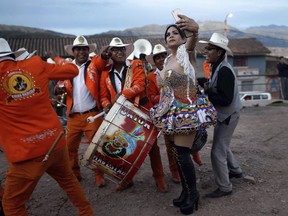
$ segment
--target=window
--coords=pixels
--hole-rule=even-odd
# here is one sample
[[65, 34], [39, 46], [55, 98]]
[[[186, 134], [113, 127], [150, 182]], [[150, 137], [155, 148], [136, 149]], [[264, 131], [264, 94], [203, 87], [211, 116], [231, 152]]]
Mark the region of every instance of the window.
[[253, 95], [253, 100], [260, 100], [260, 97], [262, 96], [258, 95]]
[[244, 81], [244, 79], [241, 83], [241, 91], [252, 91], [253, 89], [253, 81]]
[[244, 100], [251, 100], [251, 96], [245, 96]]
[[236, 67], [247, 67], [248, 65], [248, 61], [247, 57], [234, 57], [233, 60], [233, 66]]

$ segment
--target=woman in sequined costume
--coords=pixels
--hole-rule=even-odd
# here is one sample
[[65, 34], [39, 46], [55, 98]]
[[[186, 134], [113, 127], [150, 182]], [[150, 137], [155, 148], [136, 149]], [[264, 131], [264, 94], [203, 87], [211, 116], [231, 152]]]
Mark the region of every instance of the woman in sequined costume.
[[[216, 117], [216, 112], [214, 108], [210, 103], [206, 96], [197, 94], [197, 89], [195, 72], [194, 67], [196, 64], [196, 57], [195, 48], [198, 38], [198, 32], [199, 26], [194, 20], [183, 15], [178, 15], [181, 19], [174, 24], [167, 27], [165, 34], [165, 38], [166, 44], [171, 53], [165, 61], [164, 69], [160, 73], [157, 81], [161, 88], [160, 102], [150, 109], [151, 118], [156, 126], [165, 134], [174, 135], [174, 146], [171, 146], [174, 150], [181, 178], [182, 190], [180, 197], [173, 200], [173, 204], [178, 207], [183, 214], [192, 214], [194, 209], [198, 209], [199, 194], [196, 187], [196, 179], [194, 165], [190, 156], [190, 152], [195, 136], [197, 130], [207, 127], [215, 123]], [[185, 38], [184, 29], [194, 33], [190, 38]]]

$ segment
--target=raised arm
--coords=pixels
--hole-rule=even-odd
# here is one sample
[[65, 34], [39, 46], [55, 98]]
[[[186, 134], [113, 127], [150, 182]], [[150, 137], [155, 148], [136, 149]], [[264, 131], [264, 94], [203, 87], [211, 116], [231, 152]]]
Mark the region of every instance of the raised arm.
[[188, 17], [180, 14], [178, 15], [181, 19], [176, 22], [177, 26], [182, 30], [184, 31], [185, 30], [193, 33], [191, 37], [188, 37], [185, 45], [187, 50], [189, 54], [190, 60], [192, 64], [196, 63], [196, 52], [195, 50], [196, 44], [198, 41], [198, 36], [199, 26], [197, 22], [191, 18]]

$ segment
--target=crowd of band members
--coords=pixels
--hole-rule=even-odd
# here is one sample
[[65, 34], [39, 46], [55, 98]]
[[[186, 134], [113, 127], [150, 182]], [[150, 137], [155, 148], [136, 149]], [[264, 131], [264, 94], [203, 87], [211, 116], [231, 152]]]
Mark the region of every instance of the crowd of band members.
[[[35, 64], [45, 72], [50, 73], [50, 77], [45, 77], [45, 83], [42, 88], [46, 88], [45, 95], [48, 96], [48, 84], [49, 80], [57, 79], [61, 80], [62, 89], [64, 85], [67, 111], [66, 115], [68, 119], [66, 127], [66, 141], [62, 138], [49, 162], [44, 168], [35, 163], [35, 159], [42, 160], [43, 153], [47, 151], [47, 146], [28, 156], [23, 152], [22, 158], [18, 158], [9, 153], [8, 158], [13, 166], [9, 167], [8, 177], [6, 181], [9, 191], [4, 190], [4, 209], [9, 209], [10, 214], [26, 215], [25, 204], [33, 191], [40, 177], [46, 172], [56, 179], [61, 186], [67, 193], [70, 199], [78, 209], [80, 215], [93, 215], [90, 205], [79, 183], [83, 179], [79, 164], [78, 152], [83, 134], [90, 143], [104, 118], [99, 118], [92, 123], [87, 123], [87, 118], [103, 111], [108, 112], [121, 94], [129, 101], [136, 101], [139, 105], [148, 109], [159, 102], [160, 88], [156, 81], [156, 74], [162, 71], [165, 59], [167, 59], [168, 52], [164, 46], [158, 43], [154, 46], [152, 54], [146, 56], [146, 60], [155, 68], [145, 72], [144, 62], [139, 59], [126, 59], [133, 51], [133, 44], [124, 44], [120, 38], [114, 37], [108, 45], [102, 48], [100, 53], [90, 57], [90, 53], [95, 51], [97, 44], [89, 44], [85, 36], [77, 36], [72, 44], [66, 45], [65, 49], [68, 54], [74, 57], [71, 62], [58, 57], [54, 57], [55, 65], [44, 63], [39, 57], [31, 58], [31, 60], [15, 62], [12, 55], [16, 56], [17, 52], [9, 52], [8, 60], [14, 60], [13, 64], [9, 65], [12, 69], [19, 65], [32, 71]], [[182, 184], [183, 189], [188, 182], [183, 182], [187, 176], [194, 180], [190, 185], [194, 192], [190, 194], [193, 198], [181, 193], [180, 197], [174, 200], [174, 205], [180, 207], [182, 214], [192, 214], [194, 207], [198, 208], [199, 195], [196, 188], [196, 177], [185, 171], [184, 166], [180, 161], [186, 146], [178, 146], [174, 144], [175, 139], [179, 141], [179, 136], [164, 135], [165, 142], [172, 182]], [[167, 180], [165, 176], [159, 147], [156, 140], [149, 154], [152, 172], [156, 187], [162, 192], [168, 192]], [[177, 25], [189, 29], [189, 25], [194, 26], [190, 29], [196, 29], [191, 47], [195, 48], [199, 27], [195, 21], [185, 16], [178, 16], [184, 21], [170, 26], [166, 31], [164, 40], [172, 34], [178, 34], [180, 31]], [[96, 185], [103, 188], [106, 184], [103, 171], [97, 167], [93, 169]], [[219, 197], [231, 194], [233, 186], [229, 185], [228, 191], [216, 189], [209, 197]], [[34, 167], [33, 177], [24, 183], [26, 173], [23, 167]], [[129, 184], [117, 185], [116, 191], [124, 190], [134, 185], [133, 180]], [[195, 163], [202, 166], [202, 162], [198, 152], [194, 152], [192, 156]], [[242, 171], [235, 160], [234, 177], [242, 176]], [[20, 201], [14, 197], [21, 186], [26, 186], [20, 191], [26, 198]], [[219, 53], [223, 56], [228, 48], [220, 47]], [[72, 168], [60, 175], [54, 172], [63, 170], [68, 167]], [[50, 109], [45, 107], [51, 115], [51, 119], [56, 120]], [[61, 162], [63, 166], [55, 168], [56, 162]], [[169, 49], [176, 53], [179, 44], [175, 47]], [[172, 57], [172, 66], [178, 63]], [[175, 148], [178, 156], [171, 150], [171, 146]], [[55, 86], [55, 92], [59, 91], [59, 85]], [[189, 162], [189, 167], [194, 169], [194, 165]], [[188, 141], [185, 136], [185, 141], [193, 144], [193, 140]], [[14, 173], [22, 177], [15, 179]], [[78, 189], [71, 193], [71, 187]], [[231, 136], [237, 124], [238, 120], [231, 132]], [[11, 150], [5, 146], [4, 152]], [[23, 182], [15, 188], [15, 183]], [[181, 36], [180, 40], [185, 41], [185, 37]], [[185, 162], [192, 160], [186, 157]], [[57, 123], [57, 131], [61, 130]], [[227, 181], [229, 184], [229, 177], [227, 172]], [[7, 47], [6, 42], [0, 41]], [[188, 153], [185, 149], [185, 158]], [[6, 61], [6, 53], [3, 60]], [[22, 167], [23, 159], [25, 162]], [[52, 144], [50, 139], [48, 143]], [[21, 162], [17, 164], [13, 162]]]
[[[78, 151], [83, 135], [85, 135], [89, 144], [102, 122], [101, 118], [97, 119], [94, 123], [87, 123], [87, 117], [100, 113], [104, 109], [107, 113], [120, 94], [122, 94], [129, 100], [134, 100], [136, 96], [140, 95], [139, 105], [146, 107], [148, 109], [159, 100], [160, 88], [156, 86], [155, 71], [163, 69], [164, 60], [167, 56], [167, 51], [163, 45], [159, 44], [155, 45], [153, 52], [148, 58], [155, 67], [145, 72], [142, 60], [138, 59], [128, 60], [127, 58], [133, 51], [133, 44], [124, 44], [120, 38], [114, 37], [110, 44], [102, 49], [100, 55], [93, 55], [92, 58], [88, 55], [96, 50], [96, 44], [88, 44], [87, 39], [83, 36], [77, 36], [72, 45], [66, 45], [65, 49], [69, 55], [73, 56], [72, 62], [78, 69], [78, 75], [68, 80], [60, 81], [56, 84], [55, 79], [49, 82], [54, 87], [49, 89], [51, 103], [58, 115], [63, 115], [62, 111], [56, 106], [59, 101], [59, 95], [65, 94], [65, 106], [58, 106], [66, 109], [67, 124], [66, 127], [66, 139], [69, 155], [69, 162], [74, 174], [79, 182], [83, 178], [80, 171]], [[168, 188], [165, 177], [161, 156], [160, 149], [156, 141], [149, 153], [153, 177], [156, 185], [160, 192], [167, 192]], [[180, 183], [180, 178], [175, 159], [169, 148], [168, 143], [174, 141], [168, 136], [164, 136], [168, 158], [172, 181], [176, 183]], [[99, 187], [105, 186], [104, 172], [97, 168], [94, 169], [96, 185]], [[53, 62], [48, 62], [57, 65], [63, 65], [72, 60], [55, 57]], [[125, 80], [127, 71], [132, 75], [130, 87], [124, 89]], [[198, 153], [194, 153], [193, 158], [198, 165], [203, 165]], [[133, 185], [133, 180], [126, 186], [118, 185], [115, 190], [123, 190]], [[1, 197], [4, 191], [1, 185]], [[58, 99], [52, 100], [56, 97]]]
[[[160, 96], [160, 89], [157, 85], [156, 80], [156, 70], [162, 70], [165, 59], [168, 53], [165, 47], [160, 44], [156, 44], [153, 50], [152, 54], [145, 56], [150, 61], [145, 61], [135, 58], [131, 60], [126, 58], [133, 52], [133, 44], [124, 44], [120, 38], [116, 37], [111, 40], [110, 44], [104, 47], [106, 53], [101, 56], [108, 54], [111, 62], [104, 62], [104, 64], [96, 73], [92, 73], [91, 69], [91, 65], [99, 56], [95, 55], [91, 58], [88, 54], [95, 51], [96, 44], [89, 44], [84, 36], [78, 36], [74, 41], [73, 45], [67, 45], [65, 48], [68, 54], [74, 56], [72, 62], [76, 64], [79, 70], [79, 74], [81, 74], [80, 68], [84, 74], [85, 86], [77, 83], [77, 76], [73, 80], [73, 85], [70, 84], [71, 80], [64, 82], [66, 93], [67, 114], [68, 122], [66, 127], [67, 131], [67, 143], [69, 147], [69, 153], [72, 166], [74, 173], [81, 182], [82, 178], [79, 164], [78, 153], [78, 149], [84, 132], [89, 144], [102, 121], [101, 117], [93, 124], [87, 123], [87, 117], [98, 114], [102, 109], [107, 113], [121, 94], [127, 99], [133, 101], [139, 94], [139, 105], [149, 109], [152, 105], [156, 104]], [[160, 153], [160, 149], [156, 141], [149, 153], [150, 162], [155, 183], [160, 192], [167, 192], [168, 190]], [[170, 149], [168, 143], [173, 141], [171, 137], [164, 135], [170, 171], [173, 182], [180, 183], [180, 178], [177, 167], [176, 162]], [[103, 187], [105, 183], [104, 173], [99, 169], [94, 169], [95, 179], [97, 187]], [[76, 108], [74, 99], [72, 108], [72, 98], [78, 98], [81, 100], [76, 104], [87, 104], [83, 109]], [[202, 161], [198, 152], [193, 154], [193, 159], [198, 165], [202, 165]], [[80, 95], [88, 95], [87, 97], [77, 97], [77, 92], [75, 89], [83, 88], [87, 91]], [[127, 185], [118, 185], [116, 190], [122, 190], [133, 185], [133, 180]], [[151, 65], [155, 65], [154, 68], [149, 67], [151, 71], [145, 71], [144, 63]], [[96, 82], [89, 83], [91, 73], [95, 75]], [[130, 87], [125, 87], [125, 80], [127, 86], [127, 81], [126, 76], [132, 78], [130, 81]], [[95, 96], [90, 97], [90, 102], [85, 98], [89, 98], [89, 94], [95, 93]], [[93, 68], [96, 68], [99, 63], [94, 63]], [[83, 60], [78, 59], [80, 54]], [[60, 91], [56, 86], [55, 91]], [[93, 86], [90, 90], [87, 86]]]

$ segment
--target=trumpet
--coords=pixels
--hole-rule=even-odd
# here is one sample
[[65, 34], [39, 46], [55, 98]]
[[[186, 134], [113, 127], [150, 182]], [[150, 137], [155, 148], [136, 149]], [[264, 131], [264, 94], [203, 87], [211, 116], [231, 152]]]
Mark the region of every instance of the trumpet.
[[67, 93], [66, 88], [63, 81], [58, 81], [56, 85], [54, 91], [55, 96], [56, 94], [56, 104], [57, 102], [56, 106], [59, 107], [65, 106], [66, 108], [66, 99]]
[[60, 98], [61, 99], [56, 101], [57, 103], [57, 105], [55, 106], [60, 107], [65, 106], [66, 107], [65, 101], [66, 99], [67, 92], [65, 92], [61, 94]]

